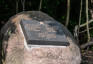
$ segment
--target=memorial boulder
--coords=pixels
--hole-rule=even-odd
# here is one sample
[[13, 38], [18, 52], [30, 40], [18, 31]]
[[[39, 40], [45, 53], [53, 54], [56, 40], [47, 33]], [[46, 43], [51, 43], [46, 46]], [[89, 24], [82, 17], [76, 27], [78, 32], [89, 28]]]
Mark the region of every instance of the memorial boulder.
[[38, 11], [29, 11], [27, 12], [22, 12], [17, 14], [9, 19], [9, 20], [1, 30], [0, 36], [2, 41], [2, 51], [3, 63], [10, 64], [80, 64], [81, 60], [81, 56], [79, 47], [78, 46], [76, 41], [71, 34], [64, 25], [63, 25], [54, 19], [52, 18], [48, 15], [42, 12]]

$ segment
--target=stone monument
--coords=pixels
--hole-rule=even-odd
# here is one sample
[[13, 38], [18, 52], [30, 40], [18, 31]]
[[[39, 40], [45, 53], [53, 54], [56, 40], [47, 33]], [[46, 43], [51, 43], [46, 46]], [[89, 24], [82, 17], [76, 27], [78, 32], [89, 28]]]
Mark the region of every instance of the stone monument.
[[14, 16], [10, 18], [3, 28], [1, 30], [0, 36], [2, 39], [2, 48], [3, 52], [2, 53], [3, 59], [3, 63], [10, 64], [80, 64], [81, 62], [81, 57], [80, 50], [78, 46], [76, 41], [71, 34], [64, 25], [55, 20], [48, 15], [42, 12], [38, 11], [29, 11], [27, 12], [23, 12], [19, 13]]

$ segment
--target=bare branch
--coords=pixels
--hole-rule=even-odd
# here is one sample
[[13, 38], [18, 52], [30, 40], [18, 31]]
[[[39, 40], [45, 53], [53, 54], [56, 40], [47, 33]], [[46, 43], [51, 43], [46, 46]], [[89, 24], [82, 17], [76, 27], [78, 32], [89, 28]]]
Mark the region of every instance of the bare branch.
[[[78, 33], [83, 33], [87, 31], [88, 30], [85, 30]], [[93, 29], [93, 27], [92, 27], [88, 29]]]
[[[79, 25], [75, 26], [74, 33], [74, 37], [77, 38], [78, 34], [78, 26]], [[80, 25], [79, 29], [80, 28], [83, 27], [87, 25], [85, 22], [84, 24]], [[93, 19], [92, 19], [88, 21], [88, 25], [89, 24], [93, 22]]]
[[[93, 22], [93, 19], [92, 19], [88, 21], [88, 25], [89, 24]], [[79, 26], [82, 27], [86, 26], [87, 23], [85, 23], [81, 25]]]
[[88, 42], [88, 43], [81, 45], [81, 49], [83, 49], [93, 44], [93, 42]]

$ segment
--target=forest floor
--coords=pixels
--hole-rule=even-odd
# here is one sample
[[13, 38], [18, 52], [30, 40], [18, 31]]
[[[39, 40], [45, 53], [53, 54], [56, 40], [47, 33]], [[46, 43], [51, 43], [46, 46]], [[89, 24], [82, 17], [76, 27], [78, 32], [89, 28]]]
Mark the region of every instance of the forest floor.
[[93, 64], [93, 50], [83, 50], [81, 51], [82, 59], [82, 63], [80, 64]]
[[[83, 49], [81, 50], [82, 62], [81, 64], [93, 64], [93, 45], [89, 46], [88, 50], [87, 48], [85, 49]], [[87, 39], [84, 35], [86, 34], [84, 33], [85, 34], [80, 34], [79, 39], [80, 37], [79, 41], [80, 39], [80, 45], [82, 45], [82, 43], [85, 44], [83, 43], [87, 41]], [[91, 42], [93, 42], [93, 38], [91, 36]]]

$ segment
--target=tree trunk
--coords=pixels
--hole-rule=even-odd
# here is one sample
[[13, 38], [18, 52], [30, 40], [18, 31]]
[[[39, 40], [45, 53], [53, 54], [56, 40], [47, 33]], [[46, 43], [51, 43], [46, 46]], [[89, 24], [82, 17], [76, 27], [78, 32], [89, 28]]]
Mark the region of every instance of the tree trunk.
[[41, 11], [42, 5], [42, 0], [40, 0], [39, 11]]
[[86, 22], [87, 26], [86, 24], [87, 29], [88, 41], [89, 43], [90, 39], [90, 35], [89, 30], [89, 26], [88, 19], [89, 21], [88, 16], [88, 0], [86, 0]]
[[67, 13], [66, 24], [65, 23], [66, 27], [68, 27], [69, 22], [70, 10], [70, 0], [68, 0], [67, 3]]
[[25, 10], [25, 0], [21, 0], [21, 1], [23, 8], [23, 13]]
[[18, 6], [19, 0], [16, 0], [16, 13], [18, 13]]

